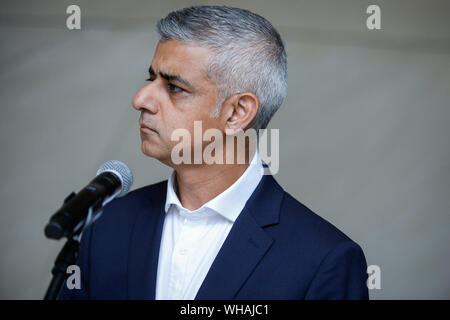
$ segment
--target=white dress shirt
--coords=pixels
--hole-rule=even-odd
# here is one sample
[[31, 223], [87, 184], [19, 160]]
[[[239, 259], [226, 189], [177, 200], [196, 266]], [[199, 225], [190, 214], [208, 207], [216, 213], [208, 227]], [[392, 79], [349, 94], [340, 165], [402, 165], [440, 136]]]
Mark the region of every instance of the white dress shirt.
[[156, 289], [156, 300], [186, 299], [190, 300], [194, 299], [213, 262], [235, 221], [262, 178], [264, 171], [258, 151], [256, 151], [251, 163], [242, 176], [223, 192], [197, 210], [191, 211], [182, 206], [175, 191], [175, 170], [168, 180], [165, 208], [166, 214], [163, 227], [159, 256]]

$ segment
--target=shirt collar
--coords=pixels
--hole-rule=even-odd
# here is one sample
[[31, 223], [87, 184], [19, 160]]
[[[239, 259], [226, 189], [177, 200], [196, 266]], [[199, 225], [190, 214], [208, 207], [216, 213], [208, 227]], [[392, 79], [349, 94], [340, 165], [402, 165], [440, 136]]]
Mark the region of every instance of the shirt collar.
[[206, 203], [199, 209], [191, 211], [183, 207], [175, 191], [175, 170], [173, 170], [168, 180], [166, 197], [165, 210], [167, 212], [172, 204], [185, 211], [194, 215], [208, 208], [216, 212], [232, 222], [235, 221], [253, 192], [259, 183], [264, 173], [264, 169], [257, 149], [250, 164], [241, 177], [237, 180], [228, 188], [220, 194]]

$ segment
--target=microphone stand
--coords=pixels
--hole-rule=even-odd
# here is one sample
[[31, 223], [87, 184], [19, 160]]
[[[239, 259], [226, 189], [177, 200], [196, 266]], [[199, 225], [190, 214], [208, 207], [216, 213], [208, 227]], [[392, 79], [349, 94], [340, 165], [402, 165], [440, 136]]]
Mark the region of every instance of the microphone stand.
[[[68, 278], [67, 269], [70, 265], [76, 264], [80, 242], [79, 241], [79, 235], [88, 224], [92, 221], [91, 217], [101, 211], [101, 207], [97, 207], [91, 206], [88, 218], [84, 221], [78, 224], [67, 238], [68, 239], [56, 258], [54, 265], [51, 271], [53, 276], [43, 300], [56, 300], [66, 279]], [[73, 192], [63, 201], [65, 203], [72, 199], [77, 194]], [[94, 214], [91, 213], [95, 210]]]
[[68, 278], [67, 269], [68, 267], [75, 264], [78, 256], [79, 243], [77, 235], [72, 235], [74, 236], [69, 237], [67, 241], [55, 260], [54, 266], [51, 271], [53, 275], [53, 277], [47, 290], [45, 295], [44, 300], [56, 300], [64, 282]]

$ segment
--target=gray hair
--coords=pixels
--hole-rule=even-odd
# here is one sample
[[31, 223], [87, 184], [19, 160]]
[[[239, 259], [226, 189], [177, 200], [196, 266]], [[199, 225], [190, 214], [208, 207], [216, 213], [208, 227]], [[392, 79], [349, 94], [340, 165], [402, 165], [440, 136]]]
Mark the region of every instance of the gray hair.
[[266, 128], [270, 120], [282, 103], [286, 96], [287, 86], [287, 57], [282, 39], [271, 23], [264, 18], [247, 10], [225, 6], [194, 6], [172, 12], [158, 22], [157, 27], [161, 42], [175, 40], [207, 48], [213, 52], [207, 71], [207, 77], [217, 85], [220, 102], [212, 116], [218, 117], [223, 102], [232, 95], [245, 92], [251, 92], [257, 96], [260, 103], [259, 110], [251, 125], [256, 130]]

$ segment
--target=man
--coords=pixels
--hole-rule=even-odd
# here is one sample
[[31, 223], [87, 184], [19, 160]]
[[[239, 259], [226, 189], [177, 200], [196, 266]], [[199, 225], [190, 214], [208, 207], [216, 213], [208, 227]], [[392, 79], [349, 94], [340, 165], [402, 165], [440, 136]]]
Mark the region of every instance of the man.
[[[360, 247], [340, 231], [297, 201], [280, 187], [271, 175], [263, 175], [261, 158], [247, 140], [245, 144], [245, 163], [236, 161], [243, 151], [223, 138], [235, 137], [246, 130], [266, 128], [267, 124], [286, 96], [286, 54], [280, 35], [267, 20], [246, 10], [227, 7], [199, 6], [172, 12], [158, 23], [160, 38], [149, 72], [149, 83], [139, 90], [133, 100], [133, 107], [142, 113], [139, 120], [143, 153], [175, 169], [168, 180], [136, 190], [108, 204], [101, 218], [83, 232], [78, 263], [81, 269], [82, 285], [80, 290], [63, 288], [60, 298], [65, 299], [368, 299], [365, 257]], [[195, 162], [191, 154], [196, 150], [204, 151], [208, 144], [204, 141], [195, 141], [195, 121], [200, 121], [202, 134], [211, 129], [218, 130], [221, 135], [214, 138], [225, 142], [210, 154], [218, 159], [231, 159], [235, 161], [206, 163], [205, 159]], [[191, 138], [174, 140], [174, 133], [181, 129]], [[177, 154], [188, 161], [174, 161]]]

